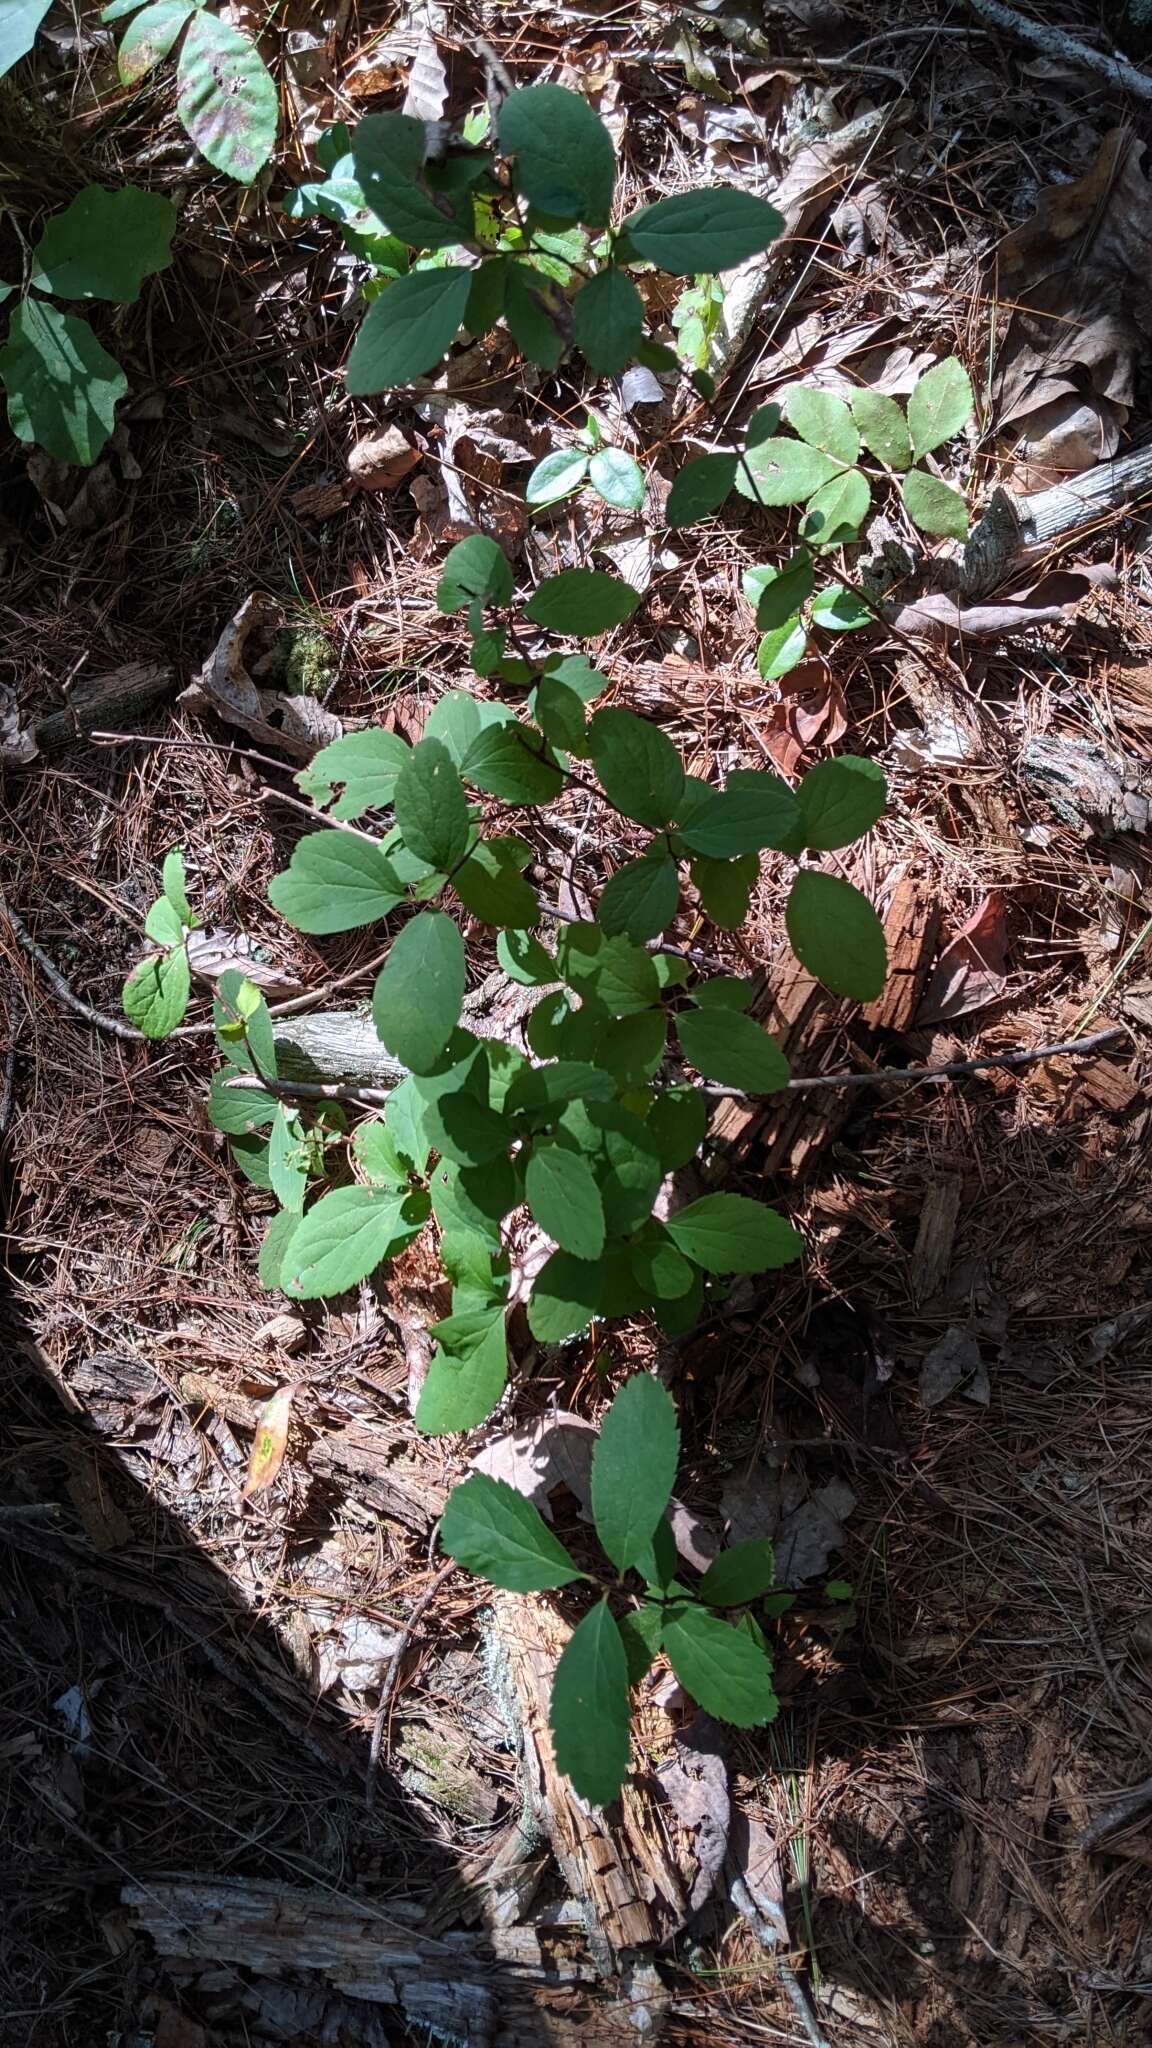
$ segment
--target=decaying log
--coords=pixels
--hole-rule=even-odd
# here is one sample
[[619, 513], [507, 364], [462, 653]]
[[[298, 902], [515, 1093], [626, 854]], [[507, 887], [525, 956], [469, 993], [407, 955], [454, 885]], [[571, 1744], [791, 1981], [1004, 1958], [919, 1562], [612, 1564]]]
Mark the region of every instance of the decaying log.
[[447, 1491], [422, 1466], [403, 1451], [402, 1440], [369, 1423], [357, 1422], [330, 1434], [318, 1437], [309, 1450], [309, 1469], [319, 1477], [354, 1476], [356, 1498], [406, 1526], [416, 1535], [424, 1538], [442, 1511]]
[[98, 676], [78, 679], [63, 707], [37, 721], [34, 730], [35, 747], [40, 754], [56, 752], [97, 731], [118, 731], [134, 727], [153, 705], [172, 690], [174, 679], [171, 667], [146, 663], [132, 663]]
[[232, 1964], [267, 1978], [306, 1972], [316, 1974], [337, 1993], [366, 2007], [396, 2007], [414, 2032], [475, 2048], [541, 2048], [550, 2043], [580, 2043], [580, 2048], [633, 2048], [659, 2040], [668, 1996], [650, 1962], [627, 1967], [609, 1985], [601, 1985], [580, 1938], [570, 1930], [523, 1927], [430, 1936], [419, 1932], [422, 1910], [406, 1901], [374, 1903], [269, 1882], [217, 1881], [189, 1877], [127, 1885], [121, 1895], [137, 1926], [151, 1936], [161, 1955], [181, 1963]]
[[280, 1077], [287, 1080], [320, 1081], [351, 1087], [392, 1088], [404, 1077], [406, 1069], [386, 1051], [376, 1032], [371, 1015], [364, 1011], [321, 1011], [274, 1021], [274, 1033]]
[[994, 590], [1009, 571], [1045, 557], [1054, 546], [1121, 511], [1133, 509], [1152, 498], [1152, 439], [1122, 455], [1034, 495], [1018, 498], [998, 488], [966, 544], [961, 586], [968, 595], [982, 595]]
[[884, 921], [888, 956], [888, 976], [883, 993], [863, 1009], [863, 1018], [870, 1028], [901, 1032], [908, 1030], [918, 1005], [927, 971], [936, 952], [939, 924], [939, 906], [931, 900], [922, 883], [910, 874], [901, 877]]

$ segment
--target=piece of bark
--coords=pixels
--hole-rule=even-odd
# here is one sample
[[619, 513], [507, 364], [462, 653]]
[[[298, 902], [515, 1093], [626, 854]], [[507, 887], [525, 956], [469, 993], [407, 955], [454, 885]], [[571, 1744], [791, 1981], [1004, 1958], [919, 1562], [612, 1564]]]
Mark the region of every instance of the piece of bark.
[[910, 1283], [913, 1298], [918, 1303], [931, 1300], [943, 1285], [950, 1267], [962, 1194], [962, 1182], [954, 1176], [935, 1181], [929, 1188], [922, 1204], [919, 1228], [911, 1262]]
[[174, 674], [170, 666], [135, 662], [101, 675], [79, 680], [69, 694], [65, 706], [37, 721], [34, 730], [35, 745], [40, 754], [56, 752], [87, 737], [92, 731], [118, 731], [133, 727], [173, 688]]
[[1109, 1116], [1124, 1117], [1141, 1099], [1144, 1091], [1125, 1069], [1116, 1062], [1103, 1057], [1081, 1063], [1054, 1061], [1050, 1064], [1068, 1079], [1072, 1099], [1086, 1099]]
[[403, 1454], [402, 1440], [368, 1423], [358, 1422], [317, 1439], [309, 1449], [308, 1468], [317, 1475], [346, 1482], [351, 1476], [356, 1497], [423, 1538], [441, 1514], [447, 1490], [414, 1461]]
[[398, 2009], [413, 2032], [493, 2048], [544, 2048], [551, 2043], [580, 2044], [580, 2048], [631, 2048], [660, 2039], [668, 1997], [649, 1963], [627, 1968], [607, 1986], [598, 1984], [578, 1933], [525, 1928], [426, 1935], [420, 1932], [421, 1908], [391, 1898], [383, 1904], [265, 1881], [226, 1881], [187, 1877], [124, 1886], [122, 1901], [164, 1958], [238, 1965], [263, 1977], [311, 1971], [351, 2000]]
[[368, 1011], [320, 1011], [305, 1015], [274, 1020], [274, 1036], [280, 1077], [287, 1080], [328, 1082], [349, 1087], [392, 1088], [403, 1078], [407, 1070], [385, 1050]]
[[[831, 1090], [778, 1096], [767, 1105], [751, 1100], [730, 1098], [721, 1103], [711, 1125], [713, 1139], [728, 1150], [743, 1149], [755, 1136], [764, 1149], [764, 1171], [768, 1174], [788, 1172], [798, 1176], [820, 1153], [849, 1115], [848, 1091]], [[850, 1006], [831, 995], [794, 960], [789, 959], [753, 999], [749, 1013], [777, 1039], [796, 1074], [813, 1074], [842, 1062], [842, 1036]]]
[[939, 925], [939, 909], [913, 875], [902, 876], [884, 921], [888, 955], [888, 977], [882, 994], [862, 1010], [863, 1019], [871, 1028], [900, 1032], [907, 1031], [918, 1004], [923, 983], [936, 948]]
[[1152, 437], [1125, 454], [1033, 495], [1017, 498], [1002, 489], [995, 490], [985, 512], [969, 536], [965, 550], [961, 587], [968, 595], [984, 595], [995, 589], [1012, 568], [1048, 557], [1055, 546], [1090, 527], [1107, 523], [1111, 516], [1136, 508], [1152, 497]]

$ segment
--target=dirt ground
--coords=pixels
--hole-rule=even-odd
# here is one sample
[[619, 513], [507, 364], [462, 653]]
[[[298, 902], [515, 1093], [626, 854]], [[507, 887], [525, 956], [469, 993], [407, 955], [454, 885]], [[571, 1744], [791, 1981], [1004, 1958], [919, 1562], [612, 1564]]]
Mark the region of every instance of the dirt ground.
[[[114, 85], [108, 31], [68, 12], [7, 92], [5, 276], [40, 213], [90, 180], [151, 182], [182, 200], [175, 263], [148, 301], [114, 317], [133, 382], [126, 429], [96, 472], [49, 472], [4, 432], [0, 984], [7, 1018], [0, 1091], [6, 1289], [0, 1350], [0, 1756], [5, 1786], [0, 2042], [28, 2048], [237, 2048], [249, 2043], [758, 2042], [880, 2048], [1140, 2043], [1152, 2017], [1152, 1209], [1149, 1205], [1152, 634], [1145, 512], [1124, 501], [995, 587], [1016, 604], [1058, 562], [1063, 610], [928, 641], [903, 632], [845, 636], [801, 690], [761, 683], [740, 573], [779, 546], [779, 528], [742, 502], [677, 546], [585, 509], [548, 534], [555, 562], [631, 546], [647, 603], [598, 655], [620, 701], [660, 719], [700, 775], [775, 762], [788, 774], [840, 746], [883, 762], [893, 799], [860, 864], [901, 972], [864, 1014], [784, 972], [781, 886], [767, 863], [749, 929], [717, 944], [735, 968], [768, 967], [795, 1072], [841, 1074], [1025, 1051], [1116, 1027], [1102, 1049], [920, 1087], [881, 1080], [718, 1113], [734, 1184], [767, 1190], [805, 1232], [802, 1266], [734, 1293], [725, 1310], [672, 1348], [630, 1324], [540, 1364], [508, 1411], [467, 1442], [416, 1436], [404, 1334], [432, 1282], [419, 1263], [341, 1303], [286, 1306], [256, 1276], [270, 1199], [238, 1175], [204, 1113], [211, 1035], [146, 1047], [112, 1028], [164, 852], [181, 844], [207, 926], [277, 971], [285, 998], [339, 982], [344, 1005], [367, 995], [380, 933], [309, 941], [272, 913], [265, 890], [298, 834], [292, 767], [180, 693], [254, 591], [281, 607], [281, 682], [345, 725], [382, 720], [412, 738], [445, 687], [473, 686], [459, 623], [435, 612], [436, 565], [485, 487], [506, 502], [508, 543], [538, 567], [519, 496], [527, 464], [591, 405], [665, 486], [678, 433], [709, 444], [708, 417], [650, 427], [606, 388], [520, 377], [498, 351], [423, 402], [350, 400], [340, 383], [360, 273], [320, 222], [295, 222], [187, 161], [167, 68], [139, 95]], [[1052, 482], [1043, 435], [1018, 446], [1029, 406], [1081, 407], [1096, 462], [1149, 434], [1146, 98], [947, 6], [876, 14], [815, 0], [730, 17], [627, 8], [431, 10], [455, 117], [483, 96], [482, 35], [518, 78], [579, 83], [614, 127], [630, 201], [708, 177], [801, 192], [800, 224], [720, 394], [737, 423], [790, 377], [879, 365], [894, 389], [935, 353], [963, 357], [979, 400], [967, 482], [978, 503]], [[559, 1407], [595, 1421], [626, 1365], [657, 1363], [679, 1399], [685, 1448], [678, 1496], [708, 1525], [775, 1537], [797, 1597], [774, 1625], [781, 1718], [769, 1731], [723, 1734], [724, 1881], [693, 1890], [704, 1849], [656, 1797], [624, 1819], [637, 1895], [614, 1927], [524, 1826], [522, 1733], [495, 1660], [492, 1597], [434, 1554], [438, 1506], [482, 1444]], [[421, 19], [371, 4], [322, 21], [316, 77], [284, 89], [285, 133], [269, 190], [295, 184], [318, 126], [398, 103]], [[996, 254], [1060, 186], [1089, 181], [1080, 215], [1000, 288]], [[260, 1404], [295, 1385], [288, 1459], [268, 1494], [240, 1495]], [[348, 450], [388, 420], [417, 458], [385, 492], [347, 483]], [[686, 1731], [658, 1690], [642, 1732], [653, 1785]], [[1009, 325], [1040, 305], [1066, 336], [1112, 324], [1066, 360]], [[132, 667], [147, 685], [105, 741], [97, 681]], [[828, 138], [881, 109], [886, 118], [827, 175]], [[1061, 31], [1108, 50], [1096, 11], [1077, 7]]]

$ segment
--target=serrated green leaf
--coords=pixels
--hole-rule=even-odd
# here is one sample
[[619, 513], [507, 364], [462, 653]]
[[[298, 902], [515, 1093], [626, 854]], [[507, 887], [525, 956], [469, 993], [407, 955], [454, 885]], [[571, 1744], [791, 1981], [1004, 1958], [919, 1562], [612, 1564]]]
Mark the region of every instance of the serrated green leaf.
[[860, 437], [852, 415], [844, 401], [829, 391], [796, 384], [785, 393], [782, 403], [783, 414], [788, 423], [804, 441], [841, 463], [854, 464], [860, 453]]
[[797, 959], [832, 992], [862, 1002], [873, 1000], [882, 993], [887, 971], [887, 954], [883, 927], [873, 907], [859, 891], [838, 877], [805, 869], [795, 877], [787, 906], [786, 921], [789, 940]]
[[729, 496], [736, 482], [737, 457], [723, 454], [713, 454], [692, 459], [681, 468], [674, 479], [665, 504], [665, 521], [670, 528], [690, 525], [716, 512]]
[[504, 1155], [478, 1169], [462, 1168], [448, 1160], [442, 1161], [431, 1176], [430, 1187], [435, 1214], [445, 1236], [463, 1233], [481, 1240], [493, 1254], [500, 1251], [502, 1219], [520, 1199], [520, 1189], [515, 1164]]
[[684, 790], [684, 767], [677, 749], [659, 727], [627, 710], [610, 706], [597, 712], [588, 726], [591, 757], [606, 797], [625, 815], [656, 830], [672, 822]]
[[85, 321], [29, 296], [12, 311], [6, 344], [0, 351], [0, 380], [6, 388], [9, 423], [20, 442], [38, 445], [62, 464], [93, 465], [114, 428], [116, 403], [128, 393], [128, 378], [102, 347]]
[[800, 439], [773, 437], [747, 446], [736, 474], [736, 489], [745, 497], [766, 506], [773, 507], [802, 502], [840, 474], [840, 464]]
[[866, 389], [852, 393], [850, 407], [864, 445], [883, 463], [896, 471], [907, 469], [914, 459], [907, 421], [903, 410], [896, 400], [883, 393]]
[[294, 1299], [312, 1300], [342, 1293], [368, 1277], [384, 1260], [394, 1256], [419, 1234], [430, 1212], [429, 1199], [423, 1192], [402, 1193], [358, 1186], [341, 1187], [323, 1195], [305, 1215], [292, 1239], [282, 1269], [282, 1288]]
[[733, 1725], [746, 1728], [765, 1725], [775, 1719], [779, 1709], [768, 1660], [747, 1635], [693, 1603], [681, 1603], [665, 1613], [661, 1640], [674, 1672], [687, 1693], [708, 1713]]
[[507, 851], [511, 842], [499, 839], [477, 841], [468, 859], [456, 870], [451, 883], [464, 905], [484, 922], [493, 926], [523, 929], [539, 922], [541, 913], [536, 893], [518, 870], [518, 858]]
[[517, 1074], [503, 1106], [509, 1115], [527, 1114], [535, 1119], [541, 1111], [554, 1109], [574, 1101], [611, 1101], [616, 1092], [613, 1076], [597, 1066], [572, 1058], [561, 1058], [539, 1066], [526, 1066]]
[[408, 1186], [409, 1168], [402, 1156], [393, 1133], [382, 1119], [374, 1118], [360, 1124], [355, 1131], [352, 1142], [353, 1155], [361, 1172], [372, 1185], [395, 1191]]
[[796, 614], [812, 592], [814, 577], [813, 560], [809, 553], [801, 550], [781, 568], [757, 567], [744, 571], [742, 588], [749, 602], [755, 606], [757, 627], [766, 632], [794, 622]]
[[463, 1001], [466, 975], [464, 946], [458, 929], [446, 912], [427, 911], [417, 914], [398, 934], [374, 986], [373, 1015], [377, 1033], [388, 1050], [414, 1073], [427, 1073], [440, 1057], [457, 1024]]
[[358, 331], [346, 365], [346, 388], [352, 395], [372, 395], [407, 384], [435, 368], [451, 346], [465, 317], [472, 272], [461, 266], [445, 266], [400, 276], [372, 302]]
[[[369, 810], [391, 805], [398, 773], [409, 757], [411, 747], [396, 734], [376, 728], [345, 735], [319, 750], [307, 767], [298, 772], [295, 779], [302, 793], [337, 820], [353, 822]], [[344, 788], [335, 802], [333, 797], [340, 784]]]
[[167, 1037], [181, 1022], [185, 1014], [190, 990], [190, 973], [186, 950], [181, 946], [169, 952], [142, 960], [126, 981], [122, 994], [123, 1007], [128, 1017], [148, 1039], [158, 1040]]
[[277, 1107], [269, 1138], [269, 1178], [273, 1192], [283, 1208], [300, 1216], [303, 1211], [308, 1179], [306, 1141], [297, 1116], [282, 1101]]
[[786, 1087], [791, 1074], [788, 1062], [776, 1042], [750, 1017], [729, 1010], [711, 1008], [682, 1012], [677, 1019], [677, 1032], [683, 1052], [699, 1073], [709, 1079], [756, 1094], [770, 1094]]
[[0, 78], [6, 75], [12, 68], [32, 47], [41, 22], [52, 0], [8, 0], [8, 4], [0, 12]]
[[607, 1555], [621, 1572], [632, 1566], [651, 1540], [674, 1487], [679, 1450], [679, 1429], [674, 1402], [659, 1381], [642, 1372], [627, 1380], [614, 1399], [604, 1420], [592, 1457], [591, 1506], [598, 1537]]
[[563, 787], [564, 777], [550, 746], [535, 729], [514, 721], [486, 727], [471, 747], [463, 765], [465, 779], [490, 794], [515, 804], [545, 804], [552, 801]]
[[486, 534], [474, 534], [453, 546], [445, 559], [437, 589], [437, 607], [441, 613], [450, 614], [479, 601], [482, 605], [504, 606], [511, 600], [513, 585], [511, 566], [502, 549]]
[[393, 798], [396, 821], [410, 850], [436, 871], [448, 872], [465, 854], [470, 835], [468, 804], [458, 772], [445, 746], [438, 739], [425, 737], [415, 745], [398, 773]]
[[759, 873], [759, 858], [754, 852], [730, 860], [697, 855], [691, 862], [691, 876], [709, 918], [723, 930], [736, 930], [747, 916], [751, 893]]
[[451, 1491], [440, 1525], [440, 1544], [445, 1553], [473, 1573], [508, 1591], [527, 1592], [555, 1589], [585, 1576], [528, 1500], [507, 1483], [477, 1471]]
[[35, 253], [31, 275], [32, 286], [66, 300], [98, 299], [127, 304], [137, 301], [143, 279], [170, 265], [177, 210], [169, 199], [131, 186], [112, 191], [96, 185], [85, 187], [64, 211], [49, 218]]
[[525, 1174], [525, 1193], [528, 1206], [535, 1221], [561, 1248], [581, 1260], [596, 1260], [604, 1246], [605, 1230], [601, 1197], [590, 1167], [580, 1155], [557, 1146], [542, 1143], [534, 1147]]
[[404, 890], [398, 874], [379, 847], [350, 833], [327, 829], [307, 836], [295, 846], [288, 868], [272, 878], [268, 893], [270, 903], [295, 929], [321, 936], [355, 929], [384, 917], [403, 899]]
[[815, 493], [808, 502], [800, 530], [802, 537], [819, 550], [849, 543], [855, 540], [870, 508], [870, 485], [861, 471], [852, 469], [832, 480]]
[[635, 1687], [642, 1681], [653, 1661], [660, 1644], [663, 1616], [661, 1603], [646, 1601], [637, 1609], [618, 1617], [617, 1625], [625, 1653], [629, 1687]]
[[245, 1070], [230, 1064], [215, 1074], [210, 1085], [208, 1101], [208, 1117], [213, 1126], [230, 1136], [246, 1136], [271, 1124], [278, 1106], [278, 1098], [259, 1088], [233, 1088], [227, 1084]]
[[882, 816], [887, 795], [885, 775], [872, 759], [847, 755], [817, 763], [805, 776], [796, 795], [800, 812], [799, 830], [804, 847], [827, 851], [849, 846], [864, 835]]
[[177, 65], [177, 113], [187, 133], [206, 161], [242, 185], [251, 184], [274, 150], [278, 115], [278, 90], [253, 42], [219, 17], [198, 9], [190, 23]]
[[[352, 136], [352, 154], [357, 178], [369, 208], [391, 233], [413, 248], [430, 249], [449, 247], [467, 239], [469, 227], [468, 209], [462, 221], [445, 194], [435, 198], [423, 179], [429, 137], [423, 121], [395, 112], [368, 115], [359, 122]], [[459, 325], [463, 320], [468, 294], [467, 288], [461, 297]], [[467, 272], [469, 290], [475, 273]]]
[[691, 850], [718, 860], [785, 845], [799, 824], [800, 813], [797, 798], [782, 778], [767, 770], [732, 771], [725, 790], [710, 792], [711, 801], [694, 803], [692, 821], [681, 825], [679, 836]]
[[516, 186], [539, 212], [559, 221], [580, 221], [589, 227], [602, 228], [608, 223], [616, 172], [615, 154], [609, 133], [582, 96], [552, 84], [515, 89], [504, 100], [498, 116], [499, 152], [516, 158]]
[[558, 286], [541, 270], [528, 263], [510, 263], [506, 274], [504, 316], [508, 329], [521, 352], [527, 359], [545, 370], [555, 370], [566, 350], [568, 327], [568, 306]]
[[533, 506], [544, 506], [555, 503], [568, 496], [581, 487], [587, 476], [589, 457], [587, 453], [578, 449], [562, 449], [553, 451], [538, 462], [529, 477], [525, 490], [526, 503]]
[[968, 531], [968, 509], [964, 497], [939, 478], [919, 469], [912, 469], [901, 480], [901, 493], [908, 516], [921, 531], [930, 535], [966, 539]]
[[423, 1124], [434, 1150], [463, 1168], [484, 1167], [506, 1151], [513, 1133], [503, 1116], [480, 1097], [476, 1083], [454, 1092], [441, 1094], [425, 1103]]
[[728, 186], [692, 190], [648, 205], [626, 219], [622, 231], [641, 257], [675, 276], [726, 271], [768, 247], [782, 233], [784, 222], [775, 208], [750, 194]]
[[633, 614], [640, 602], [640, 594], [626, 581], [601, 571], [585, 569], [568, 569], [541, 582], [525, 609], [525, 616], [533, 623], [550, 630], [575, 635], [598, 635], [620, 624]]
[[645, 482], [643, 473], [633, 458], [618, 448], [604, 448], [592, 457], [589, 466], [589, 483], [606, 504], [618, 510], [636, 510], [644, 503]]
[[474, 1428], [493, 1411], [507, 1384], [508, 1357], [503, 1306], [474, 1312], [471, 1321], [456, 1315], [433, 1328], [436, 1345], [414, 1414], [416, 1427], [429, 1436]]
[[581, 1333], [600, 1310], [603, 1289], [601, 1268], [598, 1263], [582, 1261], [559, 1249], [547, 1261], [536, 1278], [528, 1308], [529, 1328], [538, 1341], [545, 1344], [556, 1344]]
[[299, 1214], [282, 1208], [270, 1221], [262, 1239], [258, 1262], [258, 1275], [261, 1285], [270, 1291], [280, 1289], [283, 1266], [291, 1240], [301, 1220]]
[[667, 854], [655, 852], [627, 863], [612, 876], [601, 893], [596, 913], [597, 922], [610, 934], [622, 933], [637, 944], [656, 937], [675, 919], [679, 897], [679, 873], [676, 863]]
[[217, 1039], [232, 1065], [268, 1080], [276, 1078], [278, 1070], [274, 1032], [267, 1006], [258, 988], [237, 969], [226, 969], [217, 980], [213, 1003], [213, 1018]]
[[660, 1166], [663, 1173], [675, 1172], [696, 1157], [707, 1131], [708, 1115], [706, 1099], [696, 1088], [681, 1087], [660, 1090], [643, 1126], [658, 1149]]
[[774, 1556], [772, 1544], [766, 1540], [752, 1539], [737, 1544], [721, 1552], [705, 1572], [697, 1589], [700, 1601], [713, 1606], [745, 1605], [771, 1590], [774, 1578]]
[[913, 455], [918, 459], [958, 433], [972, 416], [974, 404], [970, 380], [957, 358], [947, 358], [932, 366], [918, 381], [908, 400], [907, 422]]
[[[611, 268], [599, 272], [581, 286], [572, 303], [572, 329], [574, 342], [584, 355], [591, 369], [601, 375], [616, 376], [634, 359], [643, 333], [644, 305], [635, 284], [622, 270]], [[619, 503], [618, 499], [608, 498], [607, 503]], [[594, 464], [592, 482], [596, 483]], [[638, 504], [640, 499], [626, 501]]]
[[790, 619], [765, 634], [760, 640], [757, 650], [757, 669], [764, 680], [776, 680], [791, 672], [804, 657], [807, 650], [807, 633], [800, 619]]
[[811, 617], [813, 624], [829, 631], [843, 632], [860, 630], [877, 623], [875, 612], [853, 591], [839, 584], [833, 584], [821, 591], [812, 605]]
[[602, 1598], [578, 1624], [560, 1656], [554, 1677], [550, 1713], [556, 1768], [568, 1777], [578, 1795], [592, 1806], [604, 1807], [617, 1797], [627, 1775], [629, 1751], [629, 1671], [624, 1642], [606, 1601]]
[[497, 962], [512, 981], [529, 986], [546, 986], [558, 978], [554, 960], [540, 942], [523, 930], [500, 931], [496, 944]]
[[705, 1271], [717, 1273], [755, 1273], [789, 1264], [802, 1254], [803, 1242], [798, 1232], [777, 1213], [756, 1201], [731, 1193], [715, 1193], [699, 1198], [667, 1219], [665, 1227], [679, 1249]]

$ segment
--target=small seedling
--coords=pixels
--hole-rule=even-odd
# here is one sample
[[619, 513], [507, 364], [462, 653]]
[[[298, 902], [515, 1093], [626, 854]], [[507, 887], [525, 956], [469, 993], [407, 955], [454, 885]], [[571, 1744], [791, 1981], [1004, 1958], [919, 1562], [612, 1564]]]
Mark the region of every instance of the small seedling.
[[[770, 1652], [751, 1606], [769, 1592], [774, 1574], [772, 1545], [750, 1540], [720, 1553], [694, 1587], [680, 1580], [676, 1543], [666, 1513], [676, 1474], [680, 1438], [674, 1404], [659, 1382], [641, 1373], [625, 1381], [606, 1414], [592, 1458], [591, 1505], [597, 1538], [616, 1575], [606, 1582], [578, 1565], [529, 1501], [504, 1482], [476, 1472], [452, 1490], [440, 1526], [441, 1547], [460, 1564], [497, 1587], [516, 1592], [541, 1592], [578, 1584], [599, 1587], [600, 1597], [574, 1628], [554, 1675], [550, 1719], [557, 1766], [588, 1803], [603, 1807], [617, 1796], [627, 1775], [630, 1743], [630, 1688], [638, 1684], [662, 1649], [683, 1689], [705, 1712], [741, 1728], [763, 1726], [778, 1714]], [[736, 1607], [747, 1610], [735, 1624], [712, 1610]]]

